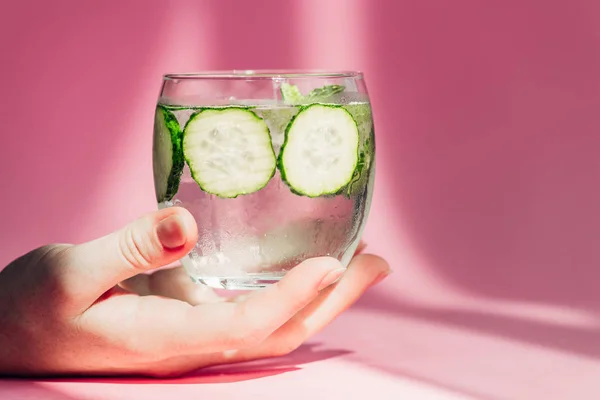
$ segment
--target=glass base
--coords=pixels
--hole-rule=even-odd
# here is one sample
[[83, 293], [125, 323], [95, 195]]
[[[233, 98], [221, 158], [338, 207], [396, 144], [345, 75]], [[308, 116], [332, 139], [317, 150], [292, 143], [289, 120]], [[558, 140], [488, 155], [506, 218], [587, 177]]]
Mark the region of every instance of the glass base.
[[278, 282], [279, 280], [283, 278], [284, 274], [278, 275], [268, 274], [262, 274], [260, 275], [250, 275], [243, 277], [212, 277], [200, 276], [196, 277], [192, 276], [191, 278], [195, 283], [204, 285], [215, 289], [236, 290], [258, 290]]

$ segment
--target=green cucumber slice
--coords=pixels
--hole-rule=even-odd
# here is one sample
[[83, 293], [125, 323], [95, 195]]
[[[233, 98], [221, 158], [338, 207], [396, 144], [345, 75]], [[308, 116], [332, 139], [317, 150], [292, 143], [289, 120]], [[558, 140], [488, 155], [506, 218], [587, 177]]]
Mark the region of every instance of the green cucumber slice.
[[255, 192], [263, 188], [274, 175], [276, 167], [276, 159], [271, 140], [269, 129], [264, 120], [248, 109], [236, 107], [228, 107], [216, 109], [205, 109], [192, 115], [185, 126], [183, 134], [183, 153], [193, 178], [203, 191], [225, 198], [231, 198]]
[[180, 126], [175, 116], [169, 111], [161, 106], [157, 106], [155, 113], [153, 149], [153, 170], [156, 200], [160, 202], [171, 200], [178, 190], [181, 176], [184, 166], [184, 161], [181, 143], [181, 131]]
[[349, 112], [341, 106], [333, 105], [313, 104], [302, 108], [289, 124], [286, 130], [285, 137], [280, 153], [278, 163], [282, 178], [295, 193], [311, 197], [316, 197], [329, 194], [336, 194], [351, 181], [358, 164], [359, 131], [356, 123]]

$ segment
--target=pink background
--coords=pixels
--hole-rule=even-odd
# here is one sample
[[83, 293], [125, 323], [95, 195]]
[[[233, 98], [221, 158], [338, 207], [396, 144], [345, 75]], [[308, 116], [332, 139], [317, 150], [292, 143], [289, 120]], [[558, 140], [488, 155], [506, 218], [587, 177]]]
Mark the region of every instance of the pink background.
[[386, 256], [395, 270], [393, 276], [292, 357], [212, 371], [176, 381], [146, 382], [127, 380], [0, 381], [0, 398], [96, 399], [243, 398], [303, 399], [300, 388], [312, 391], [315, 398], [450, 399], [600, 399], [600, 103], [600, 4], [596, 1], [361, 0], [241, 1], [4, 1], [0, 15], [0, 119], [3, 139], [0, 147], [1, 207], [4, 211], [0, 233], [0, 266], [33, 247], [49, 242], [79, 242], [109, 232], [154, 207], [151, 168], [152, 113], [163, 72], [210, 69], [316, 68], [364, 70], [375, 110], [378, 152], [376, 191], [366, 235], [370, 251]]

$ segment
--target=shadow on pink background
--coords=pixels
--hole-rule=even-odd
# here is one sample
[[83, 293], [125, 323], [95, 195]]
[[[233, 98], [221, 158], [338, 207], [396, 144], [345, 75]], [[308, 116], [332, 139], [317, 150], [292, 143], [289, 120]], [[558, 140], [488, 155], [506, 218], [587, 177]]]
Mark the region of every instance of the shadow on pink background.
[[[302, 384], [318, 378], [314, 365], [321, 363], [351, 388], [375, 383], [375, 377], [352, 381], [336, 370], [339, 362], [370, 368], [395, 379], [405, 379], [479, 399], [600, 398], [600, 245], [600, 4], [593, 1], [438, 1], [330, 0], [233, 2], [235, 1], [170, 1], [81, 2], [71, 1], [6, 3], [0, 16], [0, 89], [0, 120], [3, 128], [0, 165], [3, 187], [0, 265], [34, 247], [49, 242], [79, 242], [109, 232], [154, 207], [151, 168], [152, 114], [163, 72], [210, 69], [311, 68], [364, 70], [375, 111], [378, 166], [375, 196], [366, 235], [370, 251], [386, 256], [396, 273], [318, 337], [323, 346], [342, 352], [296, 370], [293, 356], [283, 376], [255, 379], [253, 385]], [[55, 387], [73, 394], [80, 389], [57, 382]], [[143, 389], [131, 387], [132, 398]], [[301, 348], [296, 364], [304, 363]]]

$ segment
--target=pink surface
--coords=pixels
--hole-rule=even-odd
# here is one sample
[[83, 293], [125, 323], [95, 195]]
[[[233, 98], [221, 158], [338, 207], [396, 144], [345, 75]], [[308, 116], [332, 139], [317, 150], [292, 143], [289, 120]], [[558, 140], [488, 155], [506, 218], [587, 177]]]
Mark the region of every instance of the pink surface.
[[226, 68], [336, 68], [365, 70], [374, 106], [377, 130], [378, 172], [372, 214], [365, 234], [371, 250], [389, 258], [396, 274], [291, 357], [210, 371], [175, 381], [99, 380], [0, 381], [0, 399], [240, 399], [305, 399], [301, 387], [317, 398], [440, 399], [600, 399], [600, 245], [600, 117], [600, 3], [591, 1], [376, 1], [176, 1], [80, 2], [6, 1], [0, 14], [0, 120], [3, 128], [0, 165], [3, 188], [0, 266], [34, 246], [53, 241], [83, 241], [116, 228], [154, 206], [151, 171], [152, 114], [162, 72]]

